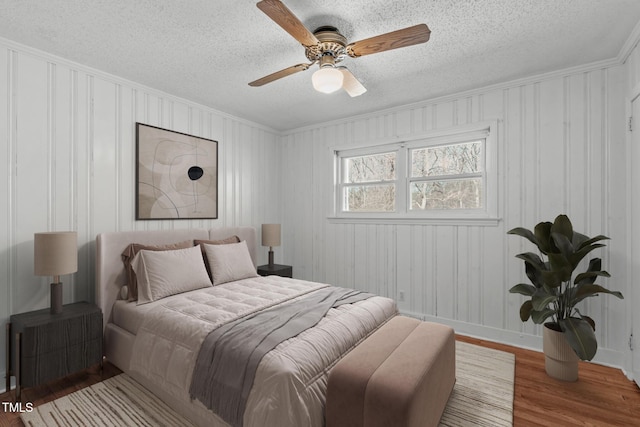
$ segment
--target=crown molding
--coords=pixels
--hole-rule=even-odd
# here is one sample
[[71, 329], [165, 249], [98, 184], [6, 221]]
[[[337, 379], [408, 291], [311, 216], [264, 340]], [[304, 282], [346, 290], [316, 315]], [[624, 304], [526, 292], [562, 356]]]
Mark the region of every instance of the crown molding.
[[640, 20], [636, 25], [627, 39], [621, 48], [616, 58], [620, 63], [624, 63], [628, 58], [633, 50], [640, 41]]
[[409, 109], [416, 109], [435, 104], [443, 103], [484, 94], [491, 91], [508, 89], [572, 75], [610, 68], [624, 64], [617, 57], [609, 59], [534, 75], [512, 80], [452, 94], [445, 95], [411, 103], [392, 107], [385, 109], [363, 114], [302, 127], [290, 130], [283, 131], [283, 135], [286, 136], [302, 132], [330, 126], [342, 124], [356, 120], [367, 119], [390, 114]]

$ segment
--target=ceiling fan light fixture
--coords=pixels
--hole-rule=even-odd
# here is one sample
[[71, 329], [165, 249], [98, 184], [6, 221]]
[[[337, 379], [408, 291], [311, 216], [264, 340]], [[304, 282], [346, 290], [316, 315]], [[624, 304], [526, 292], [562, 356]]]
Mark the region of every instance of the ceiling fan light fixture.
[[326, 94], [332, 93], [342, 88], [344, 77], [341, 71], [333, 67], [323, 67], [316, 71], [312, 76], [312, 83], [315, 90]]

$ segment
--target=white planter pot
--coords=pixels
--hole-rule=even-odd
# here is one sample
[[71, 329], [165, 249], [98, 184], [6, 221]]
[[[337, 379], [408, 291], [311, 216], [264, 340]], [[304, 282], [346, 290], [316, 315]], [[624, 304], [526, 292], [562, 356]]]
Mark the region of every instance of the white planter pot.
[[545, 357], [545, 369], [547, 374], [552, 377], [564, 381], [576, 381], [578, 378], [578, 361], [580, 360], [568, 343], [563, 333], [554, 330], [544, 325], [543, 332], [543, 350]]

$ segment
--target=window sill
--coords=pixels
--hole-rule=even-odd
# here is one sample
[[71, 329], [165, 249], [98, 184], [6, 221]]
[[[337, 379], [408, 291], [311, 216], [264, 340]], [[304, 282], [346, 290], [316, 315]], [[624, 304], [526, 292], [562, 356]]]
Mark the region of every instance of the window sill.
[[343, 217], [333, 216], [326, 219], [332, 224], [387, 224], [410, 225], [414, 224], [431, 225], [466, 226], [488, 226], [497, 227], [501, 218], [491, 217], [354, 217], [356, 216]]

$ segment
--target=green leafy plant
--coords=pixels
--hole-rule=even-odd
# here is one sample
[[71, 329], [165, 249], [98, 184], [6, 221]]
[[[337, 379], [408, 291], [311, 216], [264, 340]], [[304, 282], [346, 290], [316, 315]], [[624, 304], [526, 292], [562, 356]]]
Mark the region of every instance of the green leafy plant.
[[608, 272], [601, 270], [601, 258], [594, 258], [589, 261], [586, 271], [573, 276], [581, 261], [592, 251], [605, 245], [600, 242], [609, 238], [601, 235], [591, 238], [574, 231], [570, 219], [565, 215], [558, 215], [553, 223], [541, 222], [535, 226], [534, 231], [519, 227], [512, 229], [507, 233], [523, 237], [535, 244], [546, 261], [537, 254], [530, 252], [515, 255], [524, 262], [526, 274], [532, 284], [521, 283], [512, 287], [509, 292], [531, 297], [523, 303], [520, 309], [520, 318], [524, 322], [530, 318], [535, 324], [541, 324], [551, 317], [553, 319], [544, 326], [563, 332], [569, 344], [581, 360], [590, 360], [595, 356], [597, 349], [594, 320], [580, 312], [576, 305], [586, 298], [601, 294], [611, 294], [623, 300], [623, 295], [616, 291], [610, 291], [595, 283], [598, 277], [611, 277]]

